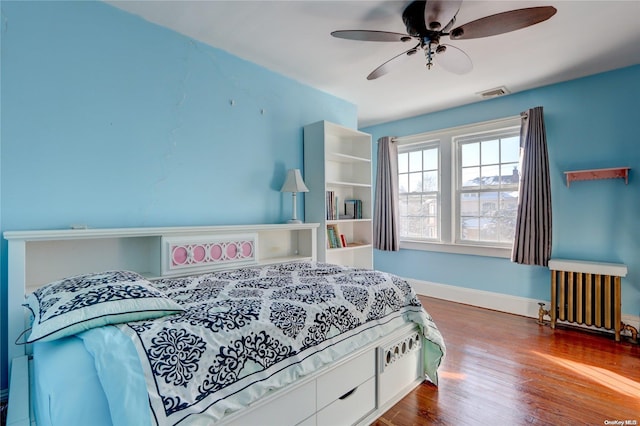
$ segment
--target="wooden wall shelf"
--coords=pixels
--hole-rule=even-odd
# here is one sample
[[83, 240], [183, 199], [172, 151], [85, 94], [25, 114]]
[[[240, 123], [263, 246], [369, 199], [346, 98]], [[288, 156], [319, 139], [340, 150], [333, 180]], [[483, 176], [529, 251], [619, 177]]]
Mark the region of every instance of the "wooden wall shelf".
[[586, 170], [568, 171], [565, 172], [568, 188], [572, 181], [619, 178], [623, 178], [625, 180], [625, 184], [628, 184], [628, 174], [631, 167], [614, 167], [616, 168], [593, 169]]

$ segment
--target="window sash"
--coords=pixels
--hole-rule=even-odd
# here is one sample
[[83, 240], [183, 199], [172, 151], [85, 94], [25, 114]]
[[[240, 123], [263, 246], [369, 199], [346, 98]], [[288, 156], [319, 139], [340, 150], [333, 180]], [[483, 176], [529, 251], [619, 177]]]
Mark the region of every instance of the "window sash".
[[[514, 222], [517, 209], [517, 193], [519, 186], [519, 162], [513, 161], [516, 157], [511, 152], [503, 162], [504, 155], [503, 144], [513, 144], [515, 138], [519, 136], [519, 127], [513, 126], [491, 131], [452, 137], [452, 142], [455, 146], [456, 156], [453, 163], [456, 175], [455, 196], [456, 207], [453, 222], [455, 226], [455, 243], [462, 244], [511, 247], [513, 241], [515, 226]], [[472, 202], [463, 200], [471, 199], [474, 194], [477, 201], [475, 210]], [[464, 154], [465, 148], [472, 159], [467, 162]], [[514, 173], [508, 174], [508, 168], [512, 168]], [[504, 214], [511, 210], [513, 214]]]
[[[441, 168], [440, 141], [436, 139], [398, 147], [398, 158], [406, 161], [406, 164], [399, 164], [399, 184], [400, 236], [401, 240], [440, 242], [441, 230], [441, 195], [442, 187]], [[425, 165], [425, 152], [435, 150], [435, 163], [431, 161]], [[415, 161], [418, 156], [414, 156], [414, 162], [412, 166], [411, 153], [421, 152], [419, 168]], [[430, 179], [435, 179], [435, 184], [428, 184]], [[406, 160], [402, 154], [407, 154]], [[424, 211], [425, 206], [429, 211]]]

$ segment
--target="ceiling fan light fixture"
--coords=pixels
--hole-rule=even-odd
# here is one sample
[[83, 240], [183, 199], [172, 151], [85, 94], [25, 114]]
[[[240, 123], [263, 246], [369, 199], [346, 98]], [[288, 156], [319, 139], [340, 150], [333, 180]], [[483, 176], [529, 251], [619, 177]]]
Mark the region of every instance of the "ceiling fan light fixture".
[[501, 96], [512, 93], [504, 86], [500, 86], [495, 88], [486, 90], [481, 92], [478, 92], [477, 95], [478, 95], [484, 99], [492, 98]]
[[464, 35], [464, 31], [462, 28], [458, 27], [451, 31], [451, 32], [449, 35], [450, 39], [455, 40], [460, 38]]

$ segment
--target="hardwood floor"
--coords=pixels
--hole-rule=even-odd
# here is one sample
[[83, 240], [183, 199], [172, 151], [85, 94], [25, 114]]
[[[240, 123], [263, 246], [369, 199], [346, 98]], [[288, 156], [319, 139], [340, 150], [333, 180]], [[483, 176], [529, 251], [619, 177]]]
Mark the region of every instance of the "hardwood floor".
[[548, 326], [540, 326], [532, 319], [420, 296], [421, 301], [440, 329], [447, 345], [447, 356], [439, 370], [439, 387], [424, 382], [376, 421], [374, 426], [447, 425], [640, 425], [640, 345], [627, 342], [615, 343], [612, 336], [563, 327], [553, 330]]

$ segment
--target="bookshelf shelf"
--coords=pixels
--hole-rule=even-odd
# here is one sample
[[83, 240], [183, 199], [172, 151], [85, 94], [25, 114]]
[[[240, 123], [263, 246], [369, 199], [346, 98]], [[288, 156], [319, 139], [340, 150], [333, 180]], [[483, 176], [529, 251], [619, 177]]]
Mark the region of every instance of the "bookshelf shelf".
[[366, 184], [353, 182], [349, 182], [329, 181], [331, 182], [326, 182], [327, 186], [342, 186], [357, 187], [370, 188], [372, 184]]
[[371, 163], [371, 158], [356, 157], [356, 156], [337, 153], [329, 153], [327, 157], [328, 161], [334, 161], [338, 162], [351, 163], [356, 162]]
[[334, 220], [327, 220], [326, 223], [329, 224], [335, 223], [339, 224], [341, 223], [360, 222], [369, 222], [372, 220], [370, 219], [336, 219]]
[[359, 250], [363, 249], [372, 248], [372, 244], [370, 244], [351, 243], [353, 244], [347, 246], [347, 247], [336, 248], [332, 248], [328, 249], [327, 250], [333, 253], [336, 252], [345, 252]]
[[[324, 121], [320, 121], [304, 127], [304, 168], [305, 182], [310, 190], [305, 196], [305, 220], [309, 222], [320, 222], [320, 231], [318, 237], [318, 261], [367, 268], [373, 268], [372, 229], [372, 150], [371, 135]], [[337, 241], [343, 238], [347, 247], [342, 247]], [[353, 218], [341, 218], [342, 214]]]

